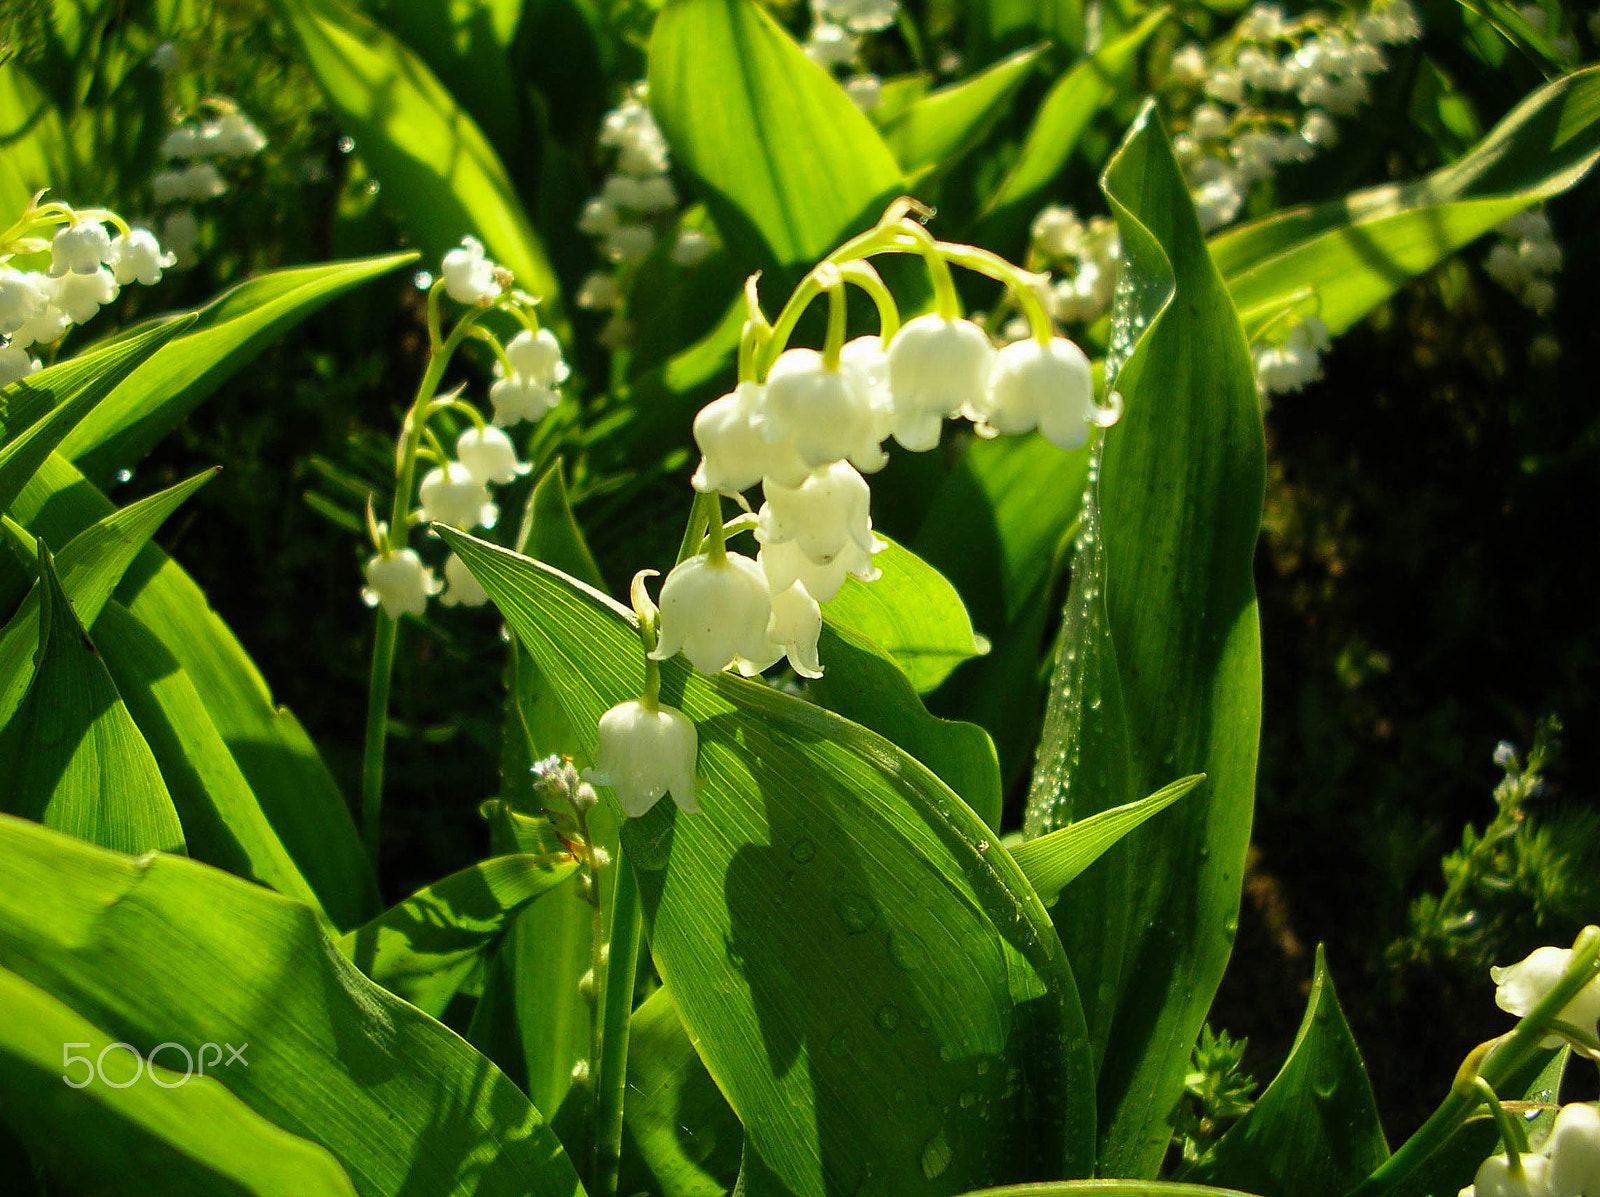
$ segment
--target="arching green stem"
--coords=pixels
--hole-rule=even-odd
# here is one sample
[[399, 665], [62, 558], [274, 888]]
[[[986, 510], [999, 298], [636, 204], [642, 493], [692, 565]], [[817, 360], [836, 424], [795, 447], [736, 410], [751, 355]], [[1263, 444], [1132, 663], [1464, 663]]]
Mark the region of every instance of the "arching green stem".
[[847, 329], [847, 299], [844, 285], [837, 268], [828, 264], [833, 278], [825, 284], [828, 301], [828, 321], [823, 352], [823, 364], [827, 370], [838, 371]]
[[1474, 1085], [1495, 1123], [1507, 1156], [1510, 1174], [1519, 1175], [1523, 1170], [1520, 1156], [1529, 1152], [1529, 1145], [1525, 1129], [1519, 1119], [1506, 1110], [1490, 1082], [1480, 1075], [1474, 1079]]
[[857, 260], [839, 266], [840, 277], [846, 282], [855, 284], [868, 294], [877, 308], [880, 324], [880, 339], [886, 345], [899, 330], [901, 319], [896, 301], [877, 271], [869, 262]]

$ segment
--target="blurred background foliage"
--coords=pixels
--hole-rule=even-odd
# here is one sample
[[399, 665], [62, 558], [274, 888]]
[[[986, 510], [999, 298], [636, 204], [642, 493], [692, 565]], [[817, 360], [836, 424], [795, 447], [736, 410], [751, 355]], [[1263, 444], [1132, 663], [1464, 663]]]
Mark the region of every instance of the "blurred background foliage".
[[[1425, 1116], [1465, 1046], [1500, 1031], [1483, 970], [1595, 921], [1600, 857], [1596, 804], [1600, 583], [1592, 524], [1600, 431], [1593, 376], [1600, 297], [1600, 193], [1592, 179], [1547, 207], [1567, 259], [1552, 312], [1536, 316], [1485, 276], [1478, 245], [1403, 288], [1334, 345], [1319, 382], [1270, 403], [1268, 506], [1257, 559], [1267, 697], [1254, 842], [1237, 947], [1199, 1054], [1186, 1135], [1236, 1104], [1235, 1066], [1270, 1075], [1301, 1019], [1316, 944], [1324, 941], [1394, 1140]], [[367, 490], [385, 491], [393, 434], [426, 355], [421, 281], [393, 275], [337, 301], [254, 363], [117, 483], [118, 502], [220, 463], [224, 472], [161, 534], [305, 724], [350, 796], [357, 793], [371, 616], [356, 598], [364, 549], [357, 520]], [[312, 79], [282, 8], [237, 0], [39, 1], [5, 8], [4, 111], [25, 114], [28, 96], [48, 95], [63, 124], [55, 158], [41, 165], [59, 197], [146, 217], [163, 134], [208, 95], [233, 99], [269, 137], [263, 154], [229, 168], [229, 192], [203, 206], [193, 264], [158, 288], [125, 290], [116, 322], [199, 302], [256, 271], [413, 245], [423, 236]], [[599, 123], [644, 70], [654, 6], [646, 0], [370, 0], [365, 13], [410, 48], [473, 115], [503, 161], [567, 297], [600, 262], [574, 221], [605, 173]], [[742, 268], [721, 252], [691, 273], [688, 302], [651, 309], [647, 278], [635, 298], [643, 335], [630, 357], [601, 347], [605, 314], [567, 306], [577, 395], [633, 387], [631, 403], [588, 399], [580, 429], [541, 433], [533, 453], [564, 452], [575, 510], [614, 594], [639, 562], [671, 560], [690, 461], [689, 414], [732, 377], [714, 368], [686, 397], [650, 391], [645, 368], [714, 327], [738, 284]], [[483, 856], [488, 836], [476, 808], [498, 789], [502, 645], [494, 620], [433, 605], [395, 677], [384, 886], [389, 901]], [[1374, 105], [1315, 166], [1289, 166], [1253, 194], [1247, 215], [1423, 174], [1453, 159], [1547, 76], [1549, 63], [1489, 30], [1476, 5], [1438, 0], [1423, 7], [1427, 34], [1376, 81]], [[956, 79], [1038, 41], [1038, 26], [1007, 27], [995, 5], [916, 1], [866, 51], [892, 116], [895, 90]], [[900, 456], [877, 481], [876, 526], [919, 550], [960, 584], [980, 632], [1006, 632], [1009, 600], [970, 543], [940, 534], [950, 496], [934, 497], [963, 446], [947, 442], [945, 455]], [[940, 182], [938, 226], [1021, 258], [1031, 210], [978, 218], [1050, 84], [1072, 60], [1069, 27], [993, 119], [978, 151]], [[990, 705], [1000, 660], [967, 664], [928, 700], [934, 711], [984, 722], [996, 739], [1009, 785], [1006, 828], [1017, 822], [1055, 626], [1044, 616], [1018, 630], [1022, 710]], [[1100, 214], [1097, 172], [1177, 45], [1227, 25], [1234, 6], [1180, 4], [1041, 198]], [[27, 201], [29, 167], [0, 180], [9, 209]], [[1546, 8], [1594, 56], [1583, 15]], [[1067, 573], [1055, 568], [1037, 611], [1058, 611]], [[490, 361], [479, 357], [456, 380], [483, 391]], [[774, 5], [775, 16], [804, 37], [804, 6]], [[1108, 33], [1131, 23], [1111, 5], [1099, 11]], [[168, 74], [151, 57], [169, 41], [179, 60]], [[453, 243], [454, 228], [426, 230], [427, 245]]]

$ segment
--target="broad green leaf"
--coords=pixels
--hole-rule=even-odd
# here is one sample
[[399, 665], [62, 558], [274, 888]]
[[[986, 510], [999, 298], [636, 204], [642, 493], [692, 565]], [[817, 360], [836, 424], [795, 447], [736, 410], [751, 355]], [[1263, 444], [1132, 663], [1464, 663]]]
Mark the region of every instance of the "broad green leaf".
[[36, 620], [38, 652], [33, 677], [20, 707], [0, 731], [0, 809], [44, 824], [74, 836], [129, 853], [184, 850], [183, 831], [154, 759], [123, 703], [99, 655], [63, 590], [52, 556], [39, 544], [41, 599]]
[[494, 857], [459, 871], [419, 891], [374, 920], [340, 937], [334, 945], [376, 982], [435, 1018], [440, 1016], [473, 967], [519, 909], [574, 875], [578, 865], [565, 855], [557, 859], [521, 854]]
[[[699, 817], [679, 816], [668, 801], [623, 828], [623, 844], [638, 877], [655, 962], [711, 1074], [747, 1129], [744, 1182], [752, 1196], [785, 1186], [796, 1197], [853, 1189], [872, 1177], [897, 1193], [951, 1193], [976, 1183], [1085, 1173], [1092, 1167], [1090, 1062], [1074, 984], [1042, 907], [990, 830], [922, 766], [870, 731], [755, 682], [725, 674], [703, 679], [677, 660], [663, 664], [663, 699], [694, 718], [699, 732]], [[600, 714], [639, 693], [644, 658], [630, 612], [553, 570], [445, 527], [441, 529], [548, 677], [589, 754]]]
[[413, 52], [341, 0], [277, 0], [276, 5], [301, 49], [311, 71], [366, 164], [402, 214], [407, 229], [432, 265], [465, 234], [477, 234], [491, 258], [514, 272], [519, 287], [552, 303], [559, 295], [558, 282], [504, 166], [476, 123]]
[[517, 0], [448, 0], [438, 4], [397, 4], [382, 9], [385, 26], [424, 61], [452, 97], [471, 115], [503, 155], [516, 147], [520, 126], [517, 87], [507, 56], [524, 6]]
[[261, 353], [267, 345], [343, 293], [416, 260], [416, 254], [407, 253], [277, 271], [244, 281], [183, 319], [194, 323], [180, 338], [160, 348], [115, 387], [105, 402], [71, 433], [59, 451], [102, 485], [118, 470], [138, 462], [186, 416]]
[[1399, 287], [1524, 208], [1574, 187], [1600, 159], [1600, 67], [1589, 67], [1548, 84], [1519, 104], [1465, 158], [1412, 185], [1374, 188], [1328, 204], [1281, 212], [1218, 236], [1210, 246], [1240, 312], [1268, 311], [1309, 289], [1315, 293], [1316, 313], [1335, 334], [1348, 328]]
[[675, 164], [693, 178], [730, 250], [745, 269], [774, 265], [790, 270], [804, 269], [835, 247], [848, 231], [871, 222], [903, 186], [894, 158], [870, 122], [825, 70], [810, 61], [784, 30], [754, 0], [670, 0], [656, 21], [650, 47], [650, 104], [673, 150]]
[[976, 637], [961, 597], [946, 578], [911, 551], [882, 537], [887, 546], [872, 559], [882, 576], [870, 584], [851, 577], [822, 611], [830, 626], [849, 628], [875, 642], [894, 659], [919, 694], [935, 690], [959, 664], [988, 650]]
[[1132, 68], [1142, 45], [1171, 14], [1165, 7], [1150, 12], [1138, 25], [1079, 62], [1053, 86], [1041, 104], [1015, 162], [986, 206], [986, 215], [1006, 217], [1026, 208], [1030, 209], [1066, 164], [1081, 135], [1101, 108], [1115, 94], [1124, 75]]
[[1194, 775], [1174, 782], [1144, 799], [1098, 813], [1037, 838], [1025, 841], [1011, 850], [1012, 857], [1046, 905], [1053, 905], [1062, 890], [1129, 832], [1204, 782], [1204, 775]]
[[520, 1091], [450, 1031], [368, 980], [337, 953], [305, 906], [195, 862], [157, 854], [137, 860], [82, 844], [22, 821], [0, 817], [0, 964], [145, 1055], [164, 1042], [241, 1046], [246, 1062], [218, 1067], [214, 1075], [259, 1116], [330, 1151], [363, 1194], [575, 1195], [582, 1190], [561, 1146]]
[[0, 513], [8, 509], [36, 470], [71, 431], [113, 392], [114, 388], [172, 338], [194, 322], [192, 315], [163, 321], [145, 331], [58, 364], [22, 380], [0, 392], [0, 444]]
[[646, 1174], [629, 1173], [630, 1154], [625, 1153], [619, 1193], [659, 1190], [663, 1197], [720, 1197], [735, 1189], [741, 1161], [743, 1129], [698, 1056], [665, 987], [660, 988], [635, 1009], [630, 1019], [625, 1122], [639, 1161], [649, 1168]]
[[213, 1076], [193, 1074], [194, 1050], [186, 1044], [167, 1045], [150, 1060], [137, 1062], [126, 1048], [56, 998], [10, 972], [0, 968], [0, 1120], [12, 1128], [53, 1177], [80, 1192], [104, 1193], [133, 1191], [154, 1196], [205, 1193], [235, 1193], [263, 1197], [292, 1193], [300, 1197], [354, 1197], [357, 1191], [332, 1156], [321, 1147], [286, 1133], [254, 1112]]
[[72, 176], [71, 145], [58, 109], [27, 74], [13, 66], [0, 70], [0, 187], [0, 199], [6, 204], [0, 218], [6, 226], [21, 215], [35, 192], [42, 188], [64, 186]]
[[1099, 1075], [1101, 1172], [1144, 1178], [1156, 1173], [1170, 1137], [1169, 1115], [1181, 1092], [1192, 1048], [1231, 949], [1250, 825], [1260, 713], [1259, 630], [1251, 573], [1264, 489], [1264, 451], [1260, 409], [1244, 334], [1205, 243], [1167, 139], [1148, 104], [1104, 174], [1103, 187], [1120, 227], [1125, 264], [1105, 376], [1127, 403], [1122, 422], [1104, 434], [1098, 480], [1092, 475], [1066, 620], [1079, 632], [1059, 645], [1046, 728], [1027, 809], [1031, 837], [1152, 792], [1173, 776], [1205, 772], [1209, 783], [1165, 815], [1132, 832], [1070, 886], [1054, 912], [1085, 992], [1101, 997], [1089, 1014], [1096, 1042], [1105, 1044]]
[[1010, 55], [977, 74], [918, 99], [884, 122], [879, 130], [901, 169], [907, 175], [946, 170], [983, 138], [1005, 112], [1008, 103], [1033, 70], [1047, 47], [1038, 46]]
[[[290, 712], [277, 705], [255, 665], [191, 578], [154, 544], [141, 548], [116, 590], [115, 597], [154, 634], [183, 668], [265, 813], [334, 925], [344, 929], [364, 921], [377, 908], [376, 887], [344, 799], [302, 727]], [[47, 460], [12, 508], [17, 522], [51, 543], [64, 543], [117, 509], [71, 465], [58, 455]]]
[[1360, 1054], [1336, 997], [1321, 945], [1306, 1013], [1286, 1063], [1251, 1110], [1233, 1126], [1185, 1178], [1243, 1189], [1267, 1197], [1337, 1197], [1351, 1189], [1389, 1156], [1374, 1097]]

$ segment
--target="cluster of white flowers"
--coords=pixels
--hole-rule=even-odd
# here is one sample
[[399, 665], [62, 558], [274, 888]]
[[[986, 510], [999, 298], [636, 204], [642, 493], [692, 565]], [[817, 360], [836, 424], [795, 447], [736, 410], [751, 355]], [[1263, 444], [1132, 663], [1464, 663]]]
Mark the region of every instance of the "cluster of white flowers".
[[1236, 220], [1252, 183], [1270, 176], [1280, 164], [1307, 161], [1338, 138], [1334, 116], [1349, 116], [1370, 99], [1370, 79], [1388, 67], [1383, 47], [1416, 39], [1421, 33], [1420, 21], [1409, 0], [1379, 0], [1365, 13], [1335, 17], [1317, 8], [1290, 19], [1277, 4], [1255, 3], [1210, 54], [1197, 43], [1186, 44], [1173, 54], [1167, 77], [1186, 94], [1204, 93], [1188, 114], [1187, 128], [1174, 138], [1174, 147], [1183, 167], [1204, 228], [1209, 231]]
[[[1479, 1167], [1473, 1184], [1461, 1191], [1461, 1197], [1587, 1197], [1600, 1191], [1600, 1112], [1594, 1103], [1570, 1103], [1560, 1108], [1544, 1143], [1531, 1150], [1492, 1155]], [[1502, 1010], [1519, 1017], [1525, 1016], [1556, 987], [1571, 966], [1574, 953], [1569, 949], [1542, 946], [1516, 965], [1489, 970], [1496, 987], [1495, 1002]], [[1600, 977], [1586, 983], [1556, 1017], [1592, 1037], [1600, 1020]], [[1541, 1042], [1541, 1047], [1556, 1048], [1566, 1042], [1564, 1036], [1552, 1033]]]
[[804, 46], [805, 53], [814, 62], [832, 74], [839, 72], [842, 86], [853, 102], [863, 111], [872, 111], [882, 104], [882, 80], [866, 68], [863, 56], [864, 36], [887, 29], [895, 23], [899, 10], [899, 0], [811, 0], [812, 25]]
[[1497, 229], [1499, 239], [1482, 262], [1485, 272], [1527, 307], [1542, 315], [1549, 311], [1557, 297], [1553, 276], [1562, 269], [1563, 253], [1555, 238], [1547, 216], [1542, 209], [1530, 208], [1503, 222]]
[[[101, 307], [115, 300], [123, 284], [156, 284], [175, 259], [148, 229], [127, 226], [119, 216], [101, 209], [73, 211], [68, 205], [51, 203], [31, 210], [40, 224], [0, 250], [0, 387], [41, 369], [41, 363], [29, 350], [57, 342], [71, 326], [91, 321]], [[8, 264], [13, 256], [39, 253], [48, 248], [50, 263], [45, 270], [22, 270]], [[61, 222], [48, 242], [32, 233], [41, 232], [57, 221]], [[114, 237], [106, 228], [107, 222], [119, 229]]]
[[[414, 410], [402, 437], [420, 435], [433, 411], [451, 408], [471, 416], [472, 423], [456, 437], [453, 460], [434, 451], [436, 460], [417, 486], [418, 508], [408, 524], [437, 522], [465, 529], [494, 528], [500, 514], [489, 487], [511, 483], [529, 472], [504, 428], [526, 420], [537, 422], [560, 402], [558, 387], [570, 375], [559, 342], [548, 329], [526, 326], [502, 347], [491, 332], [474, 328], [497, 348], [496, 381], [491, 387], [492, 423], [458, 396], [437, 397], [420, 412]], [[366, 562], [363, 599], [370, 606], [382, 606], [389, 618], [423, 615], [428, 599], [438, 594], [445, 605], [481, 606], [489, 596], [453, 552], [445, 559], [442, 581], [413, 548], [391, 544], [387, 526], [376, 528], [377, 553]], [[528, 323], [533, 300], [511, 289], [511, 274], [488, 258], [481, 242], [470, 236], [444, 255], [437, 287], [454, 300], [470, 308], [469, 320], [507, 298]]]
[[168, 165], [151, 178], [152, 201], [157, 206], [180, 205], [166, 214], [162, 226], [163, 240], [175, 251], [180, 266], [190, 265], [193, 247], [198, 239], [198, 223], [190, 204], [217, 198], [228, 191], [228, 184], [215, 162], [254, 157], [264, 149], [268, 140], [254, 122], [230, 101], [216, 96], [203, 103], [214, 114], [203, 119], [183, 121], [164, 135], [159, 152]]
[[[587, 199], [578, 221], [578, 230], [596, 239], [599, 252], [613, 267], [612, 271], [592, 271], [581, 284], [575, 301], [580, 308], [613, 312], [613, 317], [601, 334], [602, 343], [615, 350], [630, 341], [633, 329], [622, 313], [624, 287], [618, 273], [648, 256], [672, 224], [680, 202], [672, 180], [670, 147], [648, 107], [646, 83], [634, 84], [621, 104], [605, 115], [599, 137], [600, 145], [615, 152], [614, 167], [597, 194]], [[712, 244], [704, 232], [682, 226], [674, 232], [670, 260], [683, 267], [698, 265], [711, 252]]]
[[[1055, 320], [1065, 324], [1088, 325], [1109, 309], [1114, 293], [1121, 252], [1119, 232], [1113, 219], [1096, 215], [1086, 225], [1071, 206], [1050, 205], [1039, 212], [1032, 224], [1028, 261], [1029, 269], [1036, 272], [1035, 291]], [[1006, 342], [1022, 340], [1030, 334], [1026, 319], [1019, 316], [1005, 323], [997, 334]]]
[[1315, 317], [1308, 317], [1293, 324], [1282, 343], [1259, 342], [1252, 345], [1251, 350], [1257, 386], [1263, 400], [1272, 395], [1299, 391], [1307, 384], [1321, 377], [1321, 356], [1332, 346], [1329, 330], [1323, 321]]

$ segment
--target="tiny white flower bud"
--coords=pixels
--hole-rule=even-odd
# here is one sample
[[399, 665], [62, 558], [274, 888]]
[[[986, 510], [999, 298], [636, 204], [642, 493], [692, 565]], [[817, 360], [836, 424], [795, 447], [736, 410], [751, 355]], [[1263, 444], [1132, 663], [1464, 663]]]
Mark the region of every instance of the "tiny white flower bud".
[[860, 39], [849, 34], [840, 26], [827, 21], [818, 21], [812, 28], [803, 49], [809, 59], [825, 68], [848, 63], [854, 59], [859, 48]]
[[164, 254], [153, 232], [143, 228], [134, 228], [127, 234], [120, 234], [111, 243], [111, 255], [109, 259], [116, 282], [123, 285], [136, 281], [144, 285], [153, 285], [161, 280], [163, 270], [176, 264], [176, 255], [169, 251]]
[[1549, 1156], [1549, 1197], [1589, 1197], [1600, 1192], [1600, 1113], [1592, 1103], [1570, 1103], [1560, 1108], [1544, 1150]]
[[670, 255], [672, 263], [685, 268], [696, 266], [710, 256], [713, 246], [707, 235], [697, 229], [683, 228], [678, 231]]
[[593, 197], [586, 202], [577, 223], [579, 231], [592, 236], [606, 236], [617, 227], [619, 218], [616, 207], [601, 197]]
[[615, 307], [622, 301], [620, 291], [614, 278], [609, 274], [599, 271], [593, 271], [583, 279], [575, 299], [576, 306], [585, 310], [603, 310]]
[[499, 427], [489, 426], [482, 429], [468, 427], [457, 437], [456, 448], [457, 457], [475, 480], [481, 483], [508, 484], [528, 472], [531, 467], [517, 459], [516, 449], [510, 438]]
[[215, 122], [210, 132], [210, 146], [212, 154], [230, 157], [249, 157], [258, 154], [267, 144], [267, 139], [250, 118], [241, 112], [235, 111], [225, 115]]
[[523, 329], [505, 345], [506, 355], [516, 373], [543, 386], [554, 386], [566, 380], [570, 373], [564, 361], [560, 342], [548, 328], [540, 328], [536, 334]]
[[603, 254], [613, 262], [629, 262], [641, 260], [649, 254], [655, 243], [655, 231], [648, 224], [620, 224], [607, 235], [603, 247]]
[[1198, 86], [1206, 77], [1207, 69], [1203, 48], [1197, 43], [1190, 42], [1174, 52], [1169, 67], [1169, 75], [1176, 82], [1182, 85], [1192, 87]]
[[475, 478], [467, 467], [459, 462], [451, 462], [444, 466], [432, 469], [424, 477], [418, 489], [424, 522], [438, 522], [465, 529], [477, 527], [493, 528], [498, 516], [498, 508], [490, 499], [486, 486]]
[[850, 541], [869, 554], [877, 545], [870, 519], [870, 489], [864, 478], [849, 463], [840, 461], [814, 471], [798, 488], [787, 488], [767, 479], [763, 487], [767, 500], [760, 509], [756, 538], [762, 545], [794, 542], [814, 564], [828, 565]]
[[625, 174], [615, 174], [608, 177], [602, 187], [600, 199], [614, 209], [626, 209], [633, 212], [640, 212], [644, 210], [644, 200], [640, 181]]
[[199, 153], [200, 127], [192, 123], [178, 126], [167, 133], [160, 144], [159, 151], [162, 157], [168, 159], [185, 159], [194, 157]]
[[1228, 118], [1226, 112], [1215, 103], [1202, 103], [1193, 110], [1190, 119], [1190, 131], [1194, 137], [1203, 140], [1216, 140], [1227, 136]]
[[176, 265], [181, 267], [192, 263], [194, 250], [199, 240], [199, 226], [192, 210], [184, 208], [171, 212], [162, 221], [160, 240], [176, 255]]
[[1049, 442], [1064, 450], [1077, 449], [1087, 441], [1093, 412], [1093, 390], [1091, 364], [1078, 346], [1066, 338], [1054, 337], [1046, 346], [1031, 337], [1001, 348], [985, 397], [969, 411], [975, 419], [1002, 434], [1020, 434], [1038, 427]]
[[668, 574], [660, 593], [660, 638], [656, 649], [649, 654], [655, 660], [667, 660], [681, 650], [696, 670], [710, 676], [728, 667], [737, 658], [760, 659], [766, 650], [772, 605], [766, 577], [755, 560], [730, 552], [719, 562], [702, 553], [680, 563]]
[[652, 176], [643, 180], [639, 188], [640, 210], [647, 213], [670, 211], [678, 205], [678, 196], [670, 178], [664, 174]]
[[382, 605], [385, 612], [391, 619], [397, 619], [403, 614], [422, 616], [428, 598], [439, 593], [443, 585], [435, 577], [432, 570], [424, 566], [418, 554], [410, 548], [402, 548], [385, 555], [373, 556], [367, 563], [365, 569], [366, 586], [361, 595], [368, 606]]
[[26, 348], [36, 344], [47, 345], [56, 342], [71, 325], [72, 321], [53, 301], [58, 280], [43, 279], [48, 284], [47, 291], [53, 300], [41, 312], [11, 333], [10, 338], [13, 347]]
[[160, 42], [149, 54], [149, 61], [153, 68], [163, 75], [170, 75], [176, 72], [181, 64], [181, 58], [178, 48], [171, 40]]
[[464, 236], [460, 247], [447, 251], [443, 256], [441, 270], [447, 294], [456, 301], [471, 306], [491, 304], [500, 297], [501, 291], [495, 263], [486, 257], [484, 246], [476, 237]]
[[876, 74], [862, 73], [851, 77], [844, 82], [844, 90], [857, 108], [864, 112], [871, 112], [882, 105], [883, 99], [882, 81]]
[[889, 381], [895, 409], [894, 439], [910, 451], [926, 451], [938, 445], [942, 419], [959, 414], [965, 408], [983, 400], [995, 359], [995, 351], [984, 331], [967, 319], [945, 319], [933, 313], [910, 320], [893, 338], [888, 349]]
[[[1500, 1009], [1518, 1017], [1527, 1015], [1541, 999], [1553, 989], [1568, 967], [1572, 954], [1570, 949], [1546, 946], [1536, 949], [1522, 961], [1512, 966], [1490, 968], [1490, 976], [1496, 985], [1495, 1003]], [[1595, 978], [1583, 987], [1557, 1017], [1593, 1033], [1600, 1018], [1600, 978]], [[1558, 1035], [1545, 1036], [1541, 1046], [1548, 1048], [1558, 1047], [1563, 1041]]]
[[[882, 575], [872, 562], [872, 554], [853, 542], [848, 542], [830, 562], [820, 565], [811, 561], [793, 541], [762, 546], [757, 559], [766, 577], [772, 594], [781, 594], [798, 581], [818, 603], [830, 602], [848, 577], [853, 576], [869, 583]], [[873, 552], [884, 546], [879, 541]]]
[[447, 606], [457, 606], [480, 607], [488, 601], [488, 595], [476, 578], [456, 554], [451, 553], [446, 560], [443, 571], [446, 588], [440, 596], [440, 602]]
[[597, 997], [597, 985], [594, 969], [590, 968], [581, 975], [578, 982], [578, 992], [584, 1003], [593, 1004]]
[[595, 767], [584, 772], [587, 782], [611, 787], [629, 818], [644, 815], [667, 792], [685, 813], [697, 813], [695, 768], [699, 741], [694, 723], [680, 711], [669, 706], [649, 706], [636, 699], [613, 707], [600, 718]]
[[809, 466], [799, 455], [792, 442], [769, 443], [756, 429], [754, 419], [764, 400], [764, 387], [748, 380], [738, 384], [735, 390], [706, 405], [696, 416], [692, 431], [703, 458], [690, 483], [704, 494], [718, 491], [734, 495], [745, 491], [767, 476], [785, 485], [799, 485], [811, 471]]
[[32, 358], [23, 348], [13, 345], [0, 346], [0, 387], [5, 387], [41, 369], [41, 362], [36, 358]]
[[93, 273], [67, 273], [57, 278], [54, 293], [54, 305], [74, 324], [84, 324], [93, 318], [101, 306], [114, 302], [120, 290], [110, 270], [102, 266]]
[[852, 368], [828, 369], [821, 354], [808, 348], [791, 348], [781, 354], [767, 377], [765, 402], [755, 421], [758, 432], [772, 444], [792, 440], [801, 457], [814, 468], [847, 458], [873, 462], [880, 456], [878, 421], [864, 373]]

